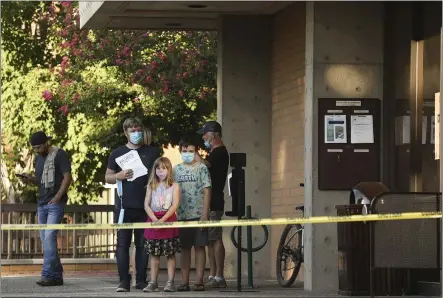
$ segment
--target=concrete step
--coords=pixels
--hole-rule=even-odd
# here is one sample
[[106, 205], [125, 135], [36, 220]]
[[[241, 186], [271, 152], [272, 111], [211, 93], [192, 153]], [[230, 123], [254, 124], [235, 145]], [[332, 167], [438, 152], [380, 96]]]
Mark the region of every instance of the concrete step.
[[441, 283], [437, 282], [433, 282], [419, 281], [417, 284], [418, 295], [429, 296], [434, 296], [441, 297], [442, 291]]

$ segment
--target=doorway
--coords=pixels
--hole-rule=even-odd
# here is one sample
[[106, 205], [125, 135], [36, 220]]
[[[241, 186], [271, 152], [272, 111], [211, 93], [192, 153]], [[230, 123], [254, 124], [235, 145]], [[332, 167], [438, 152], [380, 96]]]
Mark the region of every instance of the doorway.
[[440, 64], [442, 12], [442, 2], [391, 2], [386, 4], [385, 25], [384, 97], [383, 102], [384, 113], [383, 120], [384, 131], [383, 166], [383, 180], [391, 191], [404, 192], [438, 192], [440, 188], [439, 181], [440, 175], [439, 160], [435, 160], [435, 94], [440, 90]]

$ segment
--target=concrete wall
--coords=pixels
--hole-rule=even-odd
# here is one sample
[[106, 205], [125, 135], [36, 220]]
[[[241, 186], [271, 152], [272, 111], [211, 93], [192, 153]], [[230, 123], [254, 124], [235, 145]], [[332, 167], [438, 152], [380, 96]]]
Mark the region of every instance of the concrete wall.
[[[223, 127], [223, 138], [229, 152], [247, 152], [246, 183], [246, 205], [252, 205], [253, 216], [260, 217], [271, 217], [270, 207], [271, 189], [271, 101], [269, 60], [270, 54], [270, 19], [265, 16], [223, 16], [220, 20], [218, 65], [218, 119]], [[269, 262], [269, 244], [264, 249], [254, 254], [254, 277], [270, 277]], [[225, 264], [227, 277], [236, 276], [236, 251], [231, 242], [229, 236], [231, 228], [226, 228], [224, 232], [224, 241], [226, 246], [227, 256]], [[263, 238], [263, 232], [258, 228], [253, 228], [253, 246], [259, 245]], [[243, 275], [247, 274], [246, 254], [243, 254]], [[225, 210], [231, 210], [230, 198], [226, 197], [226, 205]], [[246, 248], [246, 238], [243, 245]]]
[[[372, 2], [308, 2], [306, 13], [306, 104], [305, 141], [305, 203], [307, 216], [327, 216], [336, 214], [335, 205], [348, 203], [349, 192], [335, 191], [319, 191], [317, 176], [318, 163], [317, 150], [318, 127], [317, 102], [318, 98], [383, 98], [383, 4]], [[313, 226], [306, 225], [305, 246], [305, 289], [326, 293], [335, 293], [338, 289], [337, 254], [337, 231], [336, 224], [321, 224]]]
[[[271, 203], [272, 217], [286, 217], [295, 215], [295, 206], [304, 204], [303, 188], [298, 185], [304, 181], [304, 171], [303, 167], [304, 153], [304, 95], [305, 87], [304, 83], [305, 71], [305, 2], [296, 2], [275, 15], [272, 21], [271, 81], [272, 99], [272, 184]], [[270, 260], [272, 268], [272, 277], [275, 278], [276, 252], [284, 225], [271, 227], [271, 249]], [[303, 268], [298, 277], [300, 281], [303, 277]]]

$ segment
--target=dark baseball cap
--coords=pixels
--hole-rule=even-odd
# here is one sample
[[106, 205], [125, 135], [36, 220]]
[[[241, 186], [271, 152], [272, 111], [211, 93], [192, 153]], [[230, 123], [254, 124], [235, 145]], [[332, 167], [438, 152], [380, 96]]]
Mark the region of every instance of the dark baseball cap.
[[38, 131], [38, 132], [33, 133], [30, 138], [30, 142], [31, 146], [36, 146], [41, 145], [47, 142], [49, 140], [53, 138], [51, 137], [46, 135], [46, 133], [42, 131]]
[[204, 124], [203, 128], [200, 129], [196, 132], [200, 134], [206, 134], [204, 133], [208, 132], [222, 133], [222, 128], [220, 124], [218, 122], [214, 121], [209, 121]]

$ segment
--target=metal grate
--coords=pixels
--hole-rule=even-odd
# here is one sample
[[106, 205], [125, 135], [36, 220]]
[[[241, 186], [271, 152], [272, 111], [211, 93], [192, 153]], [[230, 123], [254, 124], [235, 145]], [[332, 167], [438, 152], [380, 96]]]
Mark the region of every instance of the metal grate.
[[[387, 221], [371, 222], [371, 228], [373, 267], [382, 268], [407, 268], [411, 269], [440, 268], [440, 243], [441, 219], [425, 219], [421, 220], [409, 220]], [[441, 193], [403, 193], [399, 194], [391, 193], [386, 193], [374, 199], [371, 205], [371, 212], [378, 214], [414, 212], [433, 212], [441, 210]]]

